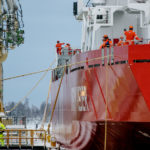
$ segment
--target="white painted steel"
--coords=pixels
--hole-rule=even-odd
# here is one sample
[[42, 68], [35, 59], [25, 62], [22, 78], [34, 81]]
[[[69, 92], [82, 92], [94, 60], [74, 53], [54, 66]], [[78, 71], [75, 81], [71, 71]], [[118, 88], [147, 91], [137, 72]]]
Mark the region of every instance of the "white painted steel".
[[78, 0], [78, 14], [76, 17], [77, 20], [82, 21], [82, 35], [81, 48], [82, 52], [88, 51], [91, 50], [98, 49], [99, 47], [102, 43], [102, 38], [104, 34], [108, 34], [109, 38], [113, 39], [112, 40], [124, 35], [124, 30], [126, 27], [127, 31], [130, 25], [134, 25], [134, 30], [138, 35], [138, 36], [143, 38], [146, 39], [150, 39], [150, 0], [93, 0], [91, 1], [91, 5], [86, 6], [86, 2], [85, 4], [83, 0]]

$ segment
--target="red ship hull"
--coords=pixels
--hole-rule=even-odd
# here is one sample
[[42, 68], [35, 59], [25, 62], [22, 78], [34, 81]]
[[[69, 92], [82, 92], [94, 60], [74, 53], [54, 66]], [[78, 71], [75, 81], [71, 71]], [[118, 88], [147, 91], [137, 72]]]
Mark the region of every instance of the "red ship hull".
[[[141, 149], [139, 148], [145, 149], [148, 145], [150, 148], [150, 87], [149, 89], [150, 81], [150, 45], [132, 45], [134, 46], [114, 47], [114, 59], [112, 63], [111, 59], [107, 56], [106, 49], [103, 58], [101, 51], [97, 50], [79, 54], [72, 58], [71, 63], [82, 62], [68, 68], [68, 72], [64, 75], [53, 119], [53, 129], [58, 141], [68, 149], [100, 149], [98, 150], [104, 149], [104, 142], [108, 150], [127, 150]], [[53, 107], [58, 90], [60, 79], [52, 82], [52, 107]], [[107, 138], [105, 139], [106, 134]]]

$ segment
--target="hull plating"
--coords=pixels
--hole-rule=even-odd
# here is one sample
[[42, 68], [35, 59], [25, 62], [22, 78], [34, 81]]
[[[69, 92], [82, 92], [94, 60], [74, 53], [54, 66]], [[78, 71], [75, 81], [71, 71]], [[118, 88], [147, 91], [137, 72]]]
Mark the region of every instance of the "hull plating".
[[[69, 69], [69, 73], [64, 76], [59, 95], [53, 119], [53, 129], [56, 134], [58, 140], [63, 145], [69, 149], [94, 149], [104, 149], [104, 130], [105, 132], [104, 122], [107, 113], [108, 126], [107, 131], [108, 138], [107, 139], [107, 149], [112, 150], [117, 150], [125, 148], [129, 150], [138, 149], [136, 141], [142, 141], [141, 145], [143, 145], [150, 142], [150, 109], [149, 105], [150, 101], [148, 97], [148, 91], [145, 92], [143, 83], [141, 86], [140, 75], [136, 76], [139, 70], [132, 58], [136, 59], [133, 53], [134, 47], [124, 47], [122, 48], [115, 48], [114, 51], [114, 60], [113, 64], [106, 65], [107, 59], [99, 59], [92, 61], [88, 61], [88, 60], [102, 56], [102, 53], [98, 50], [77, 55], [73, 58], [71, 63], [87, 60], [87, 61], [88, 62], [76, 65]], [[60, 80], [58, 80], [53, 82], [52, 87], [52, 106], [53, 106], [57, 92]], [[149, 54], [150, 59], [150, 54], [148, 51], [150, 47], [149, 45], [145, 47], [145, 52]], [[150, 82], [150, 78], [145, 78], [146, 82]], [[148, 68], [150, 63], [145, 63]], [[140, 51], [142, 47], [136, 47]], [[142, 77], [146, 75], [142, 72]], [[105, 51], [103, 55], [106, 55]]]

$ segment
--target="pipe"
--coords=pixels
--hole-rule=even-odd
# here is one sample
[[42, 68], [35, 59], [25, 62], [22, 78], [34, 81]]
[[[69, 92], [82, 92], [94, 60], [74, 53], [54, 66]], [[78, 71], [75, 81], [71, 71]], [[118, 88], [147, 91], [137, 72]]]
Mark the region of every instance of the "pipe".
[[11, 0], [6, 0], [7, 5], [8, 7], [8, 9], [12, 15], [13, 11], [14, 13], [14, 8], [13, 1]]
[[12, 0], [14, 9], [14, 11], [17, 11], [18, 9], [18, 7], [16, 3], [16, 0]]
[[8, 13], [7, 12], [6, 6], [5, 3], [6, 5], [5, 1], [6, 0], [2, 0], [3, 13], [4, 14]]

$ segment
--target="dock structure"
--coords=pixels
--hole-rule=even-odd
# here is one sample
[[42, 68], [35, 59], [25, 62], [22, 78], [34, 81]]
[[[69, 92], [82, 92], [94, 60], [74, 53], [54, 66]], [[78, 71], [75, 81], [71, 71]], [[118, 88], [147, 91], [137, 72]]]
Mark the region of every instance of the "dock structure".
[[11, 150], [15, 149], [19, 150], [51, 150], [51, 149], [55, 150], [59, 149], [59, 144], [56, 144], [55, 142], [54, 146], [50, 140], [48, 140], [48, 136], [45, 130], [39, 130], [17, 129], [7, 129], [5, 130], [0, 130], [0, 132], [5, 132], [3, 133], [4, 137], [1, 139], [4, 139], [4, 146], [0, 146], [0, 149], [4, 149], [7, 150], [7, 149]]

